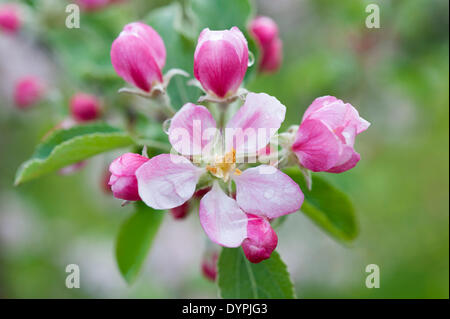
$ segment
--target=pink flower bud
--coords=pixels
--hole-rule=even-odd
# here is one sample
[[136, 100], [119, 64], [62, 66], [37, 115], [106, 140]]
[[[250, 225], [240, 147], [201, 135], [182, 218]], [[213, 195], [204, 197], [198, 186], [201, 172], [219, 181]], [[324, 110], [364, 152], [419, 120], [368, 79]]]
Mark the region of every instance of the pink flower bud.
[[111, 164], [109, 168], [111, 175], [109, 184], [113, 193], [114, 197], [130, 201], [135, 201], [140, 200], [138, 189], [137, 179], [135, 173], [138, 168], [149, 160], [148, 158], [134, 153], [126, 153], [115, 159]]
[[186, 202], [179, 206], [171, 209], [170, 211], [174, 219], [182, 219], [186, 217], [189, 211], [189, 201], [186, 201]]
[[215, 281], [217, 276], [217, 268], [218, 254], [217, 252], [213, 252], [208, 254], [203, 258], [201, 266], [202, 272], [205, 278], [211, 280], [211, 281]]
[[11, 33], [14, 33], [18, 31], [21, 25], [21, 22], [18, 9], [15, 5], [11, 4], [3, 4], [5, 5], [0, 5], [0, 30]]
[[251, 21], [249, 25], [249, 31], [258, 44], [261, 50], [261, 57], [259, 67], [261, 71], [269, 72], [273, 72], [279, 69], [282, 59], [282, 42], [278, 35], [278, 27], [272, 19], [268, 17], [260, 16]]
[[157, 32], [151, 27], [143, 23], [135, 22], [125, 26], [123, 30], [115, 40], [112, 45], [111, 52], [111, 61], [116, 73], [120, 76], [127, 82], [147, 92], [149, 92], [154, 84], [163, 81], [162, 72], [166, 59], [166, 50], [163, 41]]
[[360, 159], [360, 155], [354, 150], [355, 137], [370, 126], [369, 122], [360, 117], [356, 109], [350, 104], [331, 96], [325, 96], [316, 99], [309, 107], [306, 111], [296, 135], [292, 148], [298, 158], [301, 165], [315, 172], [324, 171], [335, 173], [343, 172], [354, 167]]
[[99, 100], [95, 96], [83, 93], [77, 93], [71, 98], [70, 103], [70, 108], [71, 114], [74, 119], [79, 122], [85, 122], [94, 120], [98, 119], [101, 113], [101, 104]]
[[44, 93], [45, 89], [43, 85], [39, 79], [35, 77], [31, 76], [21, 78], [16, 84], [15, 87], [14, 96], [14, 100], [17, 107], [21, 109], [25, 109], [30, 107], [39, 101], [42, 97]]
[[247, 231], [247, 238], [243, 241], [242, 246], [245, 255], [250, 262], [254, 263], [258, 263], [266, 259], [270, 258], [271, 254], [276, 247], [278, 242], [277, 236], [275, 232], [272, 228], [268, 220], [265, 218], [250, 214], [247, 214], [248, 218]]
[[240, 86], [244, 78], [248, 65], [248, 47], [247, 42], [243, 34], [236, 26], [229, 30], [217, 31], [212, 31], [207, 28], [202, 31], [199, 37], [194, 56], [194, 75], [208, 93], [213, 94], [221, 98], [229, 96], [235, 93]]

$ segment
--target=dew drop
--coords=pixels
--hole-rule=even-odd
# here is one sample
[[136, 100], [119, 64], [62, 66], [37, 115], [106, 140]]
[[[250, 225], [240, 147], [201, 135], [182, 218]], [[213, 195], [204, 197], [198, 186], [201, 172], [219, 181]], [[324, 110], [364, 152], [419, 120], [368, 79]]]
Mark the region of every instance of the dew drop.
[[248, 67], [254, 66], [253, 65], [255, 62], [255, 58], [254, 54], [250, 51], [248, 53]]
[[163, 131], [167, 134], [168, 134], [171, 123], [172, 118], [169, 118], [165, 120], [162, 125]]

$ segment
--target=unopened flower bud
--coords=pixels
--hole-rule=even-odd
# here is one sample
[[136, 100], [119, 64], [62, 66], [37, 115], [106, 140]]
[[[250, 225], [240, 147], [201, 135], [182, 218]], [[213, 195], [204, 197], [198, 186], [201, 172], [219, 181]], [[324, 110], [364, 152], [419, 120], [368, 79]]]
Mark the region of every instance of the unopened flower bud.
[[266, 218], [261, 217], [251, 214], [247, 214], [248, 218], [247, 231], [247, 238], [243, 241], [242, 246], [245, 255], [250, 262], [254, 263], [258, 263], [270, 257], [272, 252], [276, 248], [278, 241], [277, 235]]
[[14, 93], [14, 98], [15, 104], [18, 108], [23, 109], [29, 108], [38, 102], [42, 97], [45, 91], [45, 89], [43, 85], [39, 79], [33, 76], [27, 76], [22, 78], [16, 83]]
[[261, 49], [261, 57], [259, 67], [262, 72], [273, 72], [279, 69], [282, 59], [282, 42], [278, 35], [278, 26], [270, 17], [261, 16], [254, 19], [249, 25], [249, 31]]
[[101, 104], [99, 100], [94, 96], [89, 94], [81, 93], [76, 93], [71, 99], [70, 104], [70, 108], [71, 114], [74, 119], [79, 122], [83, 122], [92, 121], [98, 119], [101, 113]]
[[116, 73], [120, 76], [127, 82], [137, 87], [146, 92], [150, 92], [152, 87], [157, 83], [163, 83], [162, 70], [165, 64], [166, 58], [166, 50], [163, 41], [157, 32], [151, 27], [143, 23], [135, 22], [126, 25], [123, 30], [115, 40], [112, 45], [111, 52], [111, 61]]
[[354, 167], [360, 159], [360, 155], [354, 150], [354, 144], [356, 136], [367, 129], [370, 125], [369, 122], [360, 117], [356, 109], [350, 104], [342, 101], [332, 96], [325, 96], [316, 99], [308, 108], [304, 114], [303, 118], [296, 135], [295, 140], [292, 146], [292, 150], [297, 156], [301, 165], [314, 172], [325, 171], [334, 173], [338, 173], [346, 171]]
[[114, 197], [130, 201], [135, 201], [140, 200], [137, 181], [135, 173], [138, 168], [149, 160], [148, 158], [134, 153], [126, 153], [115, 159], [111, 164], [109, 168], [111, 175], [109, 183], [111, 187]]
[[215, 31], [204, 29], [200, 34], [194, 56], [194, 75], [201, 84], [207, 93], [212, 94], [220, 98], [224, 98], [233, 95], [239, 88], [244, 78], [248, 65], [248, 47], [247, 42], [243, 34], [236, 26], [229, 30]]
[[4, 5], [0, 5], [0, 31], [2, 31], [10, 33], [14, 33], [18, 31], [20, 29], [21, 23], [19, 11], [17, 6], [13, 4], [2, 4]]

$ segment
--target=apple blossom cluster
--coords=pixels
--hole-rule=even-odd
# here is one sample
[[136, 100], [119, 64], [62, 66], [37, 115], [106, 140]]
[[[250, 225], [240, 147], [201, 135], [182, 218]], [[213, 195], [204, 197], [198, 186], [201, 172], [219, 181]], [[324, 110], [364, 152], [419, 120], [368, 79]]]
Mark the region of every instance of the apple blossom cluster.
[[[247, 92], [242, 85], [249, 63], [249, 52], [246, 38], [236, 26], [228, 30], [214, 31], [205, 29], [200, 33], [194, 55], [194, 75], [205, 94], [199, 101], [191, 101], [183, 105], [168, 121], [168, 139], [172, 147], [171, 152], [150, 157], [132, 153], [123, 154], [110, 164], [111, 177], [109, 183], [115, 197], [127, 201], [141, 201], [156, 210], [170, 210], [175, 218], [183, 218], [190, 209], [190, 202], [199, 200], [199, 220], [204, 231], [211, 241], [225, 247], [241, 247], [250, 262], [257, 263], [270, 257], [278, 242], [277, 235], [270, 224], [274, 219], [299, 211], [305, 198], [299, 185], [281, 170], [296, 164], [306, 173], [323, 171], [338, 173], [348, 170], [356, 165], [361, 156], [354, 150], [355, 137], [368, 128], [369, 123], [360, 117], [356, 109], [350, 104], [330, 96], [318, 97], [306, 111], [299, 125], [290, 127], [286, 132], [278, 132], [285, 119], [286, 107], [276, 98], [265, 93]], [[111, 60], [117, 74], [135, 88], [126, 90], [153, 99], [155, 87], [164, 96], [172, 70], [163, 75], [166, 56], [166, 50], [163, 40], [153, 28], [141, 22], [127, 24], [112, 45]], [[250, 34], [256, 37], [262, 51], [261, 70], [272, 71], [278, 68], [281, 60], [281, 45], [276, 24], [268, 18], [258, 17], [250, 25]]]

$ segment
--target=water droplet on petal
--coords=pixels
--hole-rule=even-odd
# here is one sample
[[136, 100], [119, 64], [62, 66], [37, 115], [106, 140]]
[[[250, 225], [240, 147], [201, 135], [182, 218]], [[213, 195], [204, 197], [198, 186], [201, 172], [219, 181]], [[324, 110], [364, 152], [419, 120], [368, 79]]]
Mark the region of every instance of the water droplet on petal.
[[254, 54], [250, 51], [248, 53], [248, 67], [254, 66], [253, 65], [255, 62], [255, 58]]
[[163, 131], [167, 134], [168, 134], [171, 123], [172, 118], [169, 118], [165, 120], [162, 125]]

